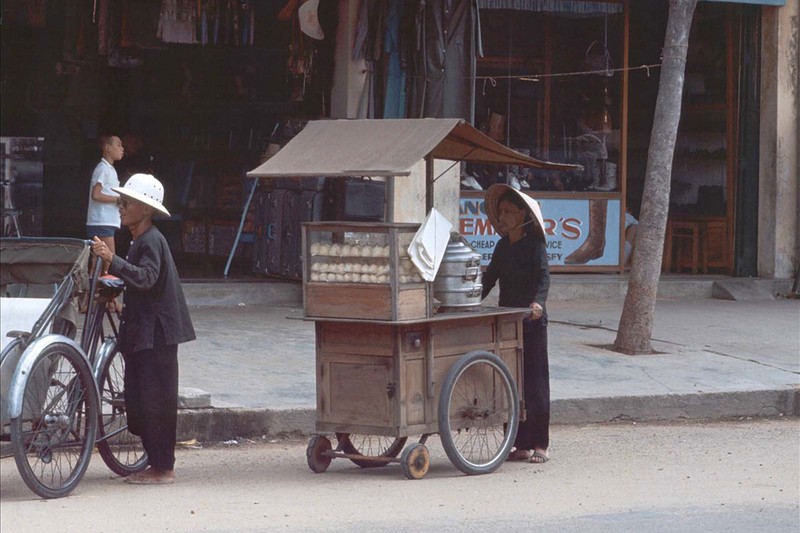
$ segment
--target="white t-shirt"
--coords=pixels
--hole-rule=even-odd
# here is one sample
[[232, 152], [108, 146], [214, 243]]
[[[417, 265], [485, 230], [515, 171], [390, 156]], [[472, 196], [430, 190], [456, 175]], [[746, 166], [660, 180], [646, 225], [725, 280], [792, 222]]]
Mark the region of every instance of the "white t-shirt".
[[118, 209], [114, 203], [98, 202], [92, 199], [92, 190], [97, 183], [100, 183], [102, 187], [101, 192], [106, 195], [110, 196], [119, 197], [117, 193], [111, 190], [111, 187], [119, 187], [119, 181], [117, 173], [114, 167], [104, 159], [101, 160], [93, 171], [91, 182], [86, 226], [111, 226], [116, 228], [120, 228], [120, 219]]

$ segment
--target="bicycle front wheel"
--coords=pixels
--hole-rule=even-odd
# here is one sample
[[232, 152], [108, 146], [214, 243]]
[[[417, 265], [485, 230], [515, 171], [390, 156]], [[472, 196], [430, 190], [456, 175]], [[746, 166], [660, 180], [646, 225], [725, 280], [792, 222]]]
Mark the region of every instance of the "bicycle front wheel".
[[85, 359], [77, 349], [65, 343], [56, 342], [43, 349], [31, 368], [23, 392], [21, 415], [11, 421], [11, 436], [16, 464], [23, 480], [32, 491], [43, 498], [57, 498], [65, 496], [72, 492], [82, 478], [89, 464], [97, 430], [98, 399], [92, 374]]

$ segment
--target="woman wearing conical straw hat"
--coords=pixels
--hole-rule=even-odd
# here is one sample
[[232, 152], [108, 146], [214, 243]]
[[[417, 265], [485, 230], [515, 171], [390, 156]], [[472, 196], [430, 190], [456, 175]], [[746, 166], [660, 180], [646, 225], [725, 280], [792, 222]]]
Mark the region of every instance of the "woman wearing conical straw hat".
[[550, 400], [548, 355], [547, 350], [547, 316], [545, 304], [549, 288], [549, 273], [543, 220], [539, 206], [535, 200], [507, 185], [497, 184], [488, 189], [485, 199], [487, 215], [495, 230], [501, 237], [495, 248], [491, 261], [483, 277], [483, 299], [487, 296], [495, 284], [499, 282], [499, 305], [505, 307], [529, 307], [532, 313], [523, 320], [523, 336], [524, 358], [523, 371], [526, 420], [520, 423], [516, 439], [509, 460], [543, 463], [548, 461]]

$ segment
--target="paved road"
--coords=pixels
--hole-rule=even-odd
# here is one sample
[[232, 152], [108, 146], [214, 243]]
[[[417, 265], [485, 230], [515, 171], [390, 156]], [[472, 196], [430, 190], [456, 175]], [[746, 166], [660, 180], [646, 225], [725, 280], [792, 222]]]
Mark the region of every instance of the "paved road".
[[433, 460], [427, 477], [418, 481], [404, 480], [398, 466], [362, 471], [345, 460], [335, 460], [325, 474], [312, 474], [305, 464], [305, 441], [291, 440], [181, 450], [178, 457], [178, 484], [162, 487], [129, 486], [111, 475], [96, 455], [82, 484], [69, 499], [37, 501], [16, 474], [13, 459], [1, 460], [0, 527], [4, 533], [36, 531], [124, 532], [187, 531], [527, 531], [608, 532], [631, 531], [796, 532], [800, 526], [799, 510], [800, 486], [800, 422], [797, 418], [701, 424], [646, 425], [627, 423], [581, 426], [556, 426], [552, 433], [552, 461], [545, 465], [507, 464], [490, 476], [464, 477], [448, 462], [438, 441], [428, 440]]

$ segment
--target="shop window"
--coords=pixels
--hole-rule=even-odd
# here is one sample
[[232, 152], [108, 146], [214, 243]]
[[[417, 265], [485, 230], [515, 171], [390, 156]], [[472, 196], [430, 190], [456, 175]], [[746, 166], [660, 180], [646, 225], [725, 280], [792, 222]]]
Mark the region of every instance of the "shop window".
[[670, 196], [670, 212], [674, 215], [692, 215], [725, 216], [726, 212], [728, 174], [729, 170], [728, 145], [730, 127], [728, 85], [733, 73], [733, 63], [728, 57], [730, 42], [729, 11], [718, 6], [700, 5], [696, 11], [691, 30], [688, 50], [681, 119], [676, 144]]
[[[521, 188], [539, 191], [619, 191], [621, 179], [619, 175], [622, 79], [623, 52], [624, 20], [623, 4], [571, 1], [558, 4], [541, 3], [541, 8], [558, 9], [549, 11], [481, 9], [481, 35], [485, 56], [477, 58], [475, 125], [490, 136], [512, 148], [537, 158], [583, 165], [584, 171], [558, 172], [516, 168], [501, 169], [471, 165], [467, 170], [484, 188], [496, 182], [505, 182]], [[530, 3], [532, 10], [540, 4]]]

